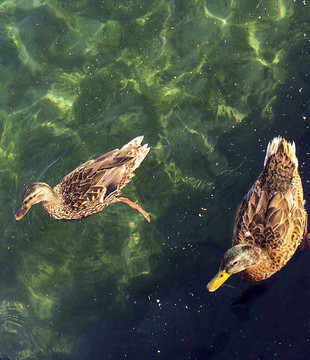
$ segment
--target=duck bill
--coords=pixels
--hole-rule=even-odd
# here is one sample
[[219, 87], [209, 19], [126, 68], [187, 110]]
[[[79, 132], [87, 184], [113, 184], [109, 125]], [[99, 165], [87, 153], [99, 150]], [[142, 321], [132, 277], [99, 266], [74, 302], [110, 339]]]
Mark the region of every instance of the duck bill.
[[15, 220], [19, 220], [23, 218], [29, 210], [31, 206], [29, 205], [25, 205], [23, 204], [20, 208], [15, 214], [15, 216], [14, 214]]
[[225, 270], [220, 270], [215, 276], [207, 285], [207, 290], [208, 288], [209, 292], [213, 292], [217, 290], [230, 276]]

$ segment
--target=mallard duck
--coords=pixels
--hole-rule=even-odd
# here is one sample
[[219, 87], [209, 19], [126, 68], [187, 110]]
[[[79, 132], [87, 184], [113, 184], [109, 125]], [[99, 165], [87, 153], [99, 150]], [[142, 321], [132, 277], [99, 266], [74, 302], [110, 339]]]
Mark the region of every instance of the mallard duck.
[[285, 266], [295, 252], [302, 238], [306, 241], [307, 214], [304, 208], [303, 190], [301, 181], [298, 171], [298, 160], [295, 154], [295, 143], [290, 143], [280, 137], [276, 137], [268, 145], [265, 158], [263, 170], [256, 181], [242, 201], [237, 213], [233, 233], [232, 247], [223, 255], [218, 274], [207, 284], [208, 291], [212, 292], [218, 289], [232, 274], [239, 273], [241, 277], [249, 281], [260, 281], [268, 278]]
[[150, 149], [147, 144], [141, 145], [144, 136], [134, 138], [120, 149], [115, 149], [94, 159], [88, 161], [81, 165], [64, 177], [62, 181], [52, 189], [48, 184], [41, 182], [36, 182], [29, 185], [24, 189], [22, 196], [22, 204], [15, 216], [16, 221], [22, 219], [28, 211], [32, 205], [42, 202], [43, 207], [49, 216], [55, 219], [68, 220], [79, 220], [87, 217], [102, 210], [109, 205], [116, 202], [122, 202], [127, 204], [141, 213], [146, 220], [150, 222], [150, 218], [148, 214], [137, 202], [133, 202], [124, 197], [118, 197], [121, 193], [121, 189], [128, 184], [134, 175], [135, 169], [139, 167], [141, 163], [148, 153]]

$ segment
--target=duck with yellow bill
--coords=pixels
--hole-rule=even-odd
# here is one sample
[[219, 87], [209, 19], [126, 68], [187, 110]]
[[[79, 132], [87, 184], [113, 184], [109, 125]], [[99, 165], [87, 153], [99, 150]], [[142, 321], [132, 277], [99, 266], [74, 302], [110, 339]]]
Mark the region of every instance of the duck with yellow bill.
[[296, 156], [296, 148], [294, 143], [290, 143], [281, 137], [276, 137], [268, 145], [263, 170], [256, 181], [242, 201], [237, 212], [233, 233], [232, 246], [223, 256], [218, 273], [206, 286], [211, 293], [216, 290], [233, 274], [239, 273], [241, 277], [249, 281], [260, 281], [268, 278], [284, 267], [294, 254], [302, 239], [304, 247], [309, 246], [307, 238], [307, 213], [304, 207], [305, 204], [301, 179], [298, 170], [298, 160]]

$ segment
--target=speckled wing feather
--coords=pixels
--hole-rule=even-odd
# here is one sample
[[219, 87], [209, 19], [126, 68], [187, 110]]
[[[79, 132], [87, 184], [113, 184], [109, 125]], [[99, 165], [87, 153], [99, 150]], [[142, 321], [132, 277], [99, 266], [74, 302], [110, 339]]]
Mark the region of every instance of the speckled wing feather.
[[94, 202], [101, 202], [109, 196], [119, 190], [119, 183], [123, 177], [125, 172], [125, 165], [132, 160], [132, 157], [118, 157], [119, 149], [115, 149], [107, 153], [85, 163], [81, 165], [73, 171], [64, 177], [61, 183], [64, 198], [64, 202], [74, 208], [83, 208], [87, 203]]
[[278, 192], [273, 195], [265, 191], [261, 191], [254, 184], [254, 188], [251, 192], [251, 197], [245, 197], [239, 209], [235, 226], [233, 245], [244, 243], [248, 243], [252, 245], [257, 245], [263, 248], [270, 247], [270, 251], [274, 248], [280, 246], [285, 240], [288, 234], [290, 214], [290, 206], [283, 193]]

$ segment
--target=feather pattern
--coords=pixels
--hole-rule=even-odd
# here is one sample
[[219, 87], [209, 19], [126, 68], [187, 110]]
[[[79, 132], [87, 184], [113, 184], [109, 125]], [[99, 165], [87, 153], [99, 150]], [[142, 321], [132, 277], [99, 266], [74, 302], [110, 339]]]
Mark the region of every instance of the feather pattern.
[[[298, 161], [295, 154], [295, 144], [290, 144], [280, 137], [278, 137], [268, 144], [264, 169], [251, 189], [240, 205], [236, 218], [232, 245], [248, 243], [263, 250], [262, 256], [265, 258], [257, 264], [241, 272], [241, 276], [252, 281], [258, 281], [267, 278], [282, 268], [292, 256], [296, 250], [304, 233], [306, 224], [306, 213], [304, 206], [302, 183], [298, 171]], [[244, 233], [250, 233], [251, 237], [245, 237]]]
[[215, 291], [232, 274], [238, 273], [244, 278], [250, 281], [261, 281], [271, 276], [285, 266], [295, 252], [302, 238], [307, 245], [306, 233], [307, 229], [307, 214], [304, 208], [303, 188], [298, 171], [298, 163], [295, 145], [280, 137], [276, 137], [268, 145], [263, 170], [256, 181], [240, 204], [236, 217], [231, 248], [227, 250], [222, 259], [219, 272], [208, 284], [209, 291]]
[[120, 149], [115, 149], [94, 159], [87, 161], [65, 176], [61, 182], [52, 189], [46, 183], [34, 183], [25, 188], [23, 195], [23, 203], [21, 208], [14, 217], [18, 220], [23, 217], [30, 207], [32, 205], [41, 201], [46, 212], [52, 217], [56, 219], [69, 220], [79, 220], [98, 212], [114, 202], [121, 201], [125, 202], [132, 207], [142, 213], [145, 218], [149, 221], [149, 215], [138, 205], [125, 198], [117, 198], [121, 193], [121, 189], [130, 182], [134, 175], [135, 169], [139, 167], [141, 163], [148, 153], [150, 149], [147, 144], [142, 146], [143, 136], [140, 136], [127, 143]]

